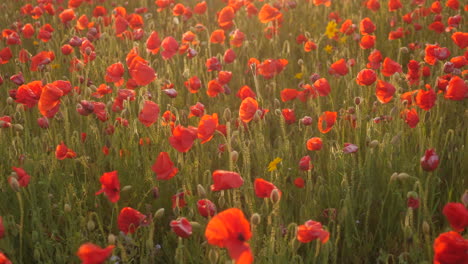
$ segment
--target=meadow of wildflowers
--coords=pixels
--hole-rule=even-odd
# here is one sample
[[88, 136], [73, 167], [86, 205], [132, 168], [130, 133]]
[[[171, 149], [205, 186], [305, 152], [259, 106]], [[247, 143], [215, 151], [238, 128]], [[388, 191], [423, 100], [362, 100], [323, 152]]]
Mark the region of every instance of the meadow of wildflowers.
[[139, 0], [10, 0], [1, 2], [0, 34], [0, 264], [27, 263], [412, 263], [468, 264], [468, 4], [461, 0]]

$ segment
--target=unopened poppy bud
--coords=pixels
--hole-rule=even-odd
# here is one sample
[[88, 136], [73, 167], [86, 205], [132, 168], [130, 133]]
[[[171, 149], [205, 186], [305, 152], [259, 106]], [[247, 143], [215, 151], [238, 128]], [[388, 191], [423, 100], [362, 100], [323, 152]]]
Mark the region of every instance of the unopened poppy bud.
[[12, 97], [8, 97], [7, 100], [7, 104], [11, 104], [10, 105], [14, 103], [14, 99]]
[[253, 120], [253, 121], [257, 122], [261, 120], [262, 111], [261, 110], [257, 110], [254, 115]]
[[14, 123], [13, 128], [18, 131], [23, 131], [23, 129], [24, 129], [22, 125], [19, 124], [15, 124]]
[[210, 263], [217, 263], [218, 257], [219, 257], [218, 252], [217, 250], [212, 248], [209, 252], [208, 257]]
[[93, 220], [89, 220], [87, 223], [87, 227], [88, 231], [93, 231], [95, 228], [95, 224]]
[[173, 18], [173, 23], [176, 25], [180, 24], [179, 23], [179, 19], [176, 17]]
[[394, 136], [391, 140], [391, 144], [394, 145], [398, 144], [400, 141], [400, 137], [401, 136], [398, 135]]
[[280, 108], [281, 105], [279, 100], [276, 98], [274, 100], [274, 108], [276, 109]]
[[231, 159], [234, 163], [235, 162], [239, 159], [238, 158], [239, 155], [237, 151], [232, 151], [230, 155], [231, 155]]
[[355, 108], [353, 107], [349, 107], [347, 111], [349, 114], [354, 114], [355, 112]]
[[273, 190], [270, 195], [270, 199], [274, 205], [275, 204], [278, 203], [280, 201], [280, 197], [278, 189], [273, 189]]
[[418, 198], [419, 197], [417, 193], [418, 192], [413, 191], [409, 191], [407, 194], [407, 198], [413, 197], [414, 198]]
[[305, 62], [301, 59], [298, 59], [297, 63], [299, 64], [297, 65], [303, 65], [304, 63]]
[[154, 216], [155, 219], [159, 219], [163, 217], [165, 212], [165, 209], [163, 208], [158, 209], [155, 213]]
[[71, 207], [68, 203], [64, 205], [64, 211], [67, 212], [71, 212]]
[[223, 117], [227, 123], [228, 122], [231, 120], [231, 110], [228, 108], [227, 108], [224, 110]]
[[346, 179], [343, 179], [340, 184], [342, 189], [345, 189], [346, 188], [348, 184]]
[[159, 191], [158, 187], [154, 187], [152, 190], [153, 197], [154, 199], [158, 199], [159, 197]]
[[301, 119], [301, 122], [304, 126], [308, 126], [312, 124], [312, 118], [309, 116], [305, 116]]
[[428, 221], [423, 221], [422, 227], [423, 231], [424, 234], [429, 235], [430, 235], [430, 227], [428, 223], [426, 222]]
[[359, 97], [355, 97], [354, 100], [355, 105], [359, 105], [361, 102], [361, 98]]
[[197, 185], [197, 190], [198, 196], [200, 196], [202, 198], [206, 198], [206, 191], [204, 187], [200, 184]]
[[18, 180], [14, 177], [10, 176], [8, 179], [9, 184], [12, 189], [16, 192], [19, 192], [20, 190], [20, 186]]
[[218, 201], [219, 206], [220, 208], [224, 207], [225, 203], [225, 199], [224, 196], [221, 196]]
[[116, 241], [116, 236], [112, 234], [109, 234], [108, 237], [108, 244], [111, 245], [115, 245]]
[[398, 113], [398, 109], [396, 106], [392, 108], [390, 112], [390, 116], [394, 116]]
[[405, 179], [409, 178], [410, 177], [409, 174], [402, 172], [404, 173], [399, 173], [398, 175], [398, 179], [404, 180]]
[[258, 213], [254, 213], [251, 217], [250, 221], [252, 225], [259, 225], [261, 221], [261, 218], [259, 214]]
[[319, 74], [315, 73], [313, 73], [313, 74], [309, 76], [309, 80], [312, 84], [313, 83], [320, 79], [321, 77]]
[[197, 222], [194, 221], [190, 221], [190, 223], [192, 227], [193, 228], [197, 228], [195, 229], [201, 228], [201, 225]]
[[132, 187], [131, 185], [127, 185], [125, 186], [120, 190], [123, 192], [129, 191]]
[[452, 73], [454, 71], [455, 67], [455, 65], [451, 62], [446, 62], [444, 65], [443, 69], [444, 73]]
[[188, 69], [185, 69], [183, 73], [183, 77], [185, 78], [189, 78], [190, 77], [190, 73]]
[[390, 178], [390, 181], [394, 181], [398, 180], [398, 173], [396, 172], [392, 174]]
[[275, 109], [274, 113], [276, 114], [274, 115], [281, 116], [282, 115], [282, 111], [279, 109]]
[[401, 53], [408, 53], [409, 51], [407, 47], [401, 47], [400, 50]]
[[468, 190], [465, 190], [465, 191], [461, 198], [461, 202], [465, 205], [466, 208], [468, 205]]
[[379, 144], [380, 143], [376, 140], [372, 140], [369, 144], [370, 149], [371, 148], [374, 148], [378, 146]]
[[[180, 212], [180, 210], [178, 206], [177, 205], [174, 209], [173, 207], [173, 212], [176, 217], [178, 217]], [[178, 200], [177, 203], [178, 205]]]

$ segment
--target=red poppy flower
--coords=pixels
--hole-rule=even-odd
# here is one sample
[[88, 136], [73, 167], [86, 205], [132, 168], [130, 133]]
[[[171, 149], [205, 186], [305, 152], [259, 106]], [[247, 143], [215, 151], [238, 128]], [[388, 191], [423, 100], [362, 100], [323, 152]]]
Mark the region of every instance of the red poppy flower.
[[157, 32], [156, 31], [152, 31], [146, 42], [146, 48], [147, 52], [149, 52], [154, 55], [158, 53], [161, 45], [161, 41]]
[[204, 114], [205, 108], [205, 106], [199, 102], [198, 101], [195, 105], [191, 106], [190, 107], [190, 113], [188, 117], [194, 117], [192, 116], [200, 117]]
[[43, 87], [42, 92], [40, 98], [38, 102], [38, 107], [41, 114], [49, 118], [52, 118], [58, 110], [58, 109], [60, 105], [60, 98], [64, 95], [63, 91], [54, 85], [50, 84], [47, 84], [47, 85]]
[[304, 188], [305, 186], [305, 182], [303, 178], [299, 177], [294, 180], [294, 185], [298, 188]]
[[362, 69], [358, 74], [356, 79], [356, 83], [360, 85], [364, 85], [368, 86], [372, 84], [376, 81], [377, 77], [377, 76], [374, 70], [370, 69]]
[[236, 96], [242, 100], [247, 99], [245, 98], [250, 97], [254, 99], [256, 98], [256, 94], [255, 93], [249, 86], [245, 85], [243, 86], [242, 86], [236, 94]]
[[368, 62], [369, 62], [366, 66], [371, 69], [379, 69], [381, 65], [382, 57], [382, 55], [380, 51], [378, 50], [373, 50], [368, 57]]
[[152, 171], [156, 174], [156, 179], [159, 180], [168, 180], [175, 176], [178, 172], [178, 168], [174, 167], [174, 165], [169, 156], [167, 152], [160, 152], [155, 162], [151, 167]]
[[250, 122], [253, 118], [255, 114], [258, 109], [258, 103], [255, 99], [251, 97], [246, 97], [242, 102], [239, 109], [239, 116], [241, 120], [245, 123], [246, 123]]
[[344, 145], [343, 152], [346, 154], [352, 153], [356, 153], [358, 150], [358, 146], [354, 145], [356, 144], [349, 143], [345, 143]]
[[323, 146], [322, 139], [318, 137], [313, 137], [309, 139], [306, 144], [307, 149], [311, 151], [317, 151], [321, 150], [322, 146]]
[[31, 58], [31, 61], [30, 70], [34, 72], [34, 71], [38, 71], [41, 67], [50, 63], [55, 59], [55, 55], [54, 52], [50, 51], [44, 51], [40, 52]]
[[228, 189], [237, 188], [243, 185], [244, 181], [241, 176], [241, 175], [235, 172], [220, 170], [215, 170], [212, 175], [214, 185], [211, 185], [211, 190], [214, 191], [226, 190]]
[[217, 20], [219, 27], [225, 30], [229, 29], [234, 25], [233, 20], [235, 16], [235, 10], [230, 6], [226, 6], [219, 12]]
[[363, 36], [362, 36], [359, 44], [362, 49], [370, 49], [374, 47], [376, 39], [376, 36], [372, 35], [365, 35]]
[[140, 58], [142, 57], [138, 57], [133, 60], [133, 61], [129, 67], [129, 72], [131, 77], [135, 82], [138, 86], [143, 86], [147, 85], [156, 79], [156, 74], [154, 70], [154, 69], [149, 66], [147, 61], [146, 61]]
[[205, 64], [206, 67], [208, 72], [215, 71], [220, 71], [222, 68], [222, 66], [218, 59], [215, 57], [210, 57], [212, 58], [208, 58]]
[[[310, 156], [306, 155], [307, 156], [302, 157], [299, 162], [299, 169], [303, 171], [308, 171], [312, 169], [313, 167], [313, 163], [312, 165]], [[321, 149], [321, 146], [320, 147]]]
[[147, 127], [151, 126], [151, 125], [157, 121], [159, 114], [160, 110], [159, 106], [155, 103], [151, 101], [147, 100], [145, 102], [143, 107], [139, 114], [138, 118], [140, 122], [144, 124]]
[[257, 72], [258, 74], [264, 76], [262, 77], [266, 79], [270, 79], [272, 78], [283, 71], [288, 64], [288, 61], [285, 59], [267, 59], [257, 66]]
[[345, 59], [340, 59], [332, 64], [329, 69], [329, 73], [335, 75], [340, 75], [342, 76], [346, 75], [349, 71], [348, 67], [346, 64], [346, 63]]
[[285, 102], [292, 100], [294, 100], [298, 95], [299, 93], [300, 92], [294, 89], [293, 89], [285, 88], [287, 89], [283, 89], [280, 93], [280, 96], [282, 101]]
[[439, 34], [443, 33], [444, 31], [445, 33], [445, 27], [443, 23], [439, 21], [436, 21], [432, 23], [427, 27], [431, 30]]
[[431, 89], [427, 90], [419, 89], [415, 98], [417, 106], [424, 110], [428, 111], [429, 110], [434, 106], [437, 98], [436, 95], [435, 91], [429, 87]]
[[188, 220], [185, 218], [183, 217], [176, 220], [171, 221], [170, 224], [170, 225], [172, 229], [179, 237], [186, 238], [190, 237], [192, 233], [192, 226]]
[[241, 47], [245, 38], [245, 34], [239, 30], [237, 28], [236, 30], [230, 33], [230, 44], [235, 47]]
[[145, 215], [138, 211], [130, 207], [125, 207], [120, 211], [117, 222], [119, 230], [125, 233], [126, 234], [130, 233], [134, 233], [139, 226], [148, 224], [146, 222], [147, 220]]
[[387, 57], [384, 60], [382, 69], [381, 71], [383, 75], [389, 77], [396, 73], [397, 72], [401, 73], [402, 72], [402, 68], [401, 65]]
[[441, 60], [441, 61], [445, 60], [450, 56], [450, 52], [447, 48], [443, 47], [441, 47], [438, 45], [431, 45], [427, 44], [425, 50], [425, 55], [424, 59], [428, 64], [433, 65], [438, 61], [436, 60]]
[[235, 52], [231, 49], [227, 49], [225, 52], [223, 57], [224, 63], [229, 64], [233, 62], [234, 62], [234, 61], [236, 57], [236, 56]]
[[418, 199], [414, 197], [410, 196], [407, 200], [407, 207], [410, 208], [415, 209], [419, 208], [420, 203]]
[[213, 43], [224, 44], [225, 38], [224, 30], [220, 29], [213, 31], [210, 37], [210, 42]]
[[446, 99], [459, 101], [468, 98], [468, 85], [466, 85], [463, 79], [462, 79], [458, 76], [453, 76], [448, 83], [446, 90], [445, 96], [444, 96]]
[[207, 95], [210, 97], [216, 97], [219, 93], [223, 93], [224, 91], [223, 85], [217, 80], [212, 80], [208, 82]]
[[112, 203], [116, 203], [119, 200], [120, 196], [120, 184], [117, 171], [113, 171], [111, 172], [107, 172], [103, 174], [100, 178], [100, 181], [102, 185], [102, 189], [95, 193], [95, 195], [100, 195], [98, 194], [104, 193]]
[[460, 203], [455, 203], [451, 202], [453, 203], [448, 203], [444, 206], [443, 213], [449, 222], [453, 230], [457, 232], [463, 232], [463, 231], [468, 225], [468, 211], [464, 205]]
[[316, 6], [323, 5], [327, 7], [329, 7], [331, 4], [331, 0], [313, 0], [314, 5]]
[[214, 216], [207, 225], [205, 232], [205, 236], [209, 244], [228, 249], [230, 257], [236, 261], [236, 264], [246, 264], [253, 263], [253, 256], [249, 244], [245, 242], [250, 239], [252, 235], [249, 222], [245, 217], [242, 211], [236, 208], [230, 208]]
[[311, 242], [312, 241], [319, 238], [323, 245], [325, 243], [329, 240], [329, 232], [323, 229], [323, 228], [320, 222], [318, 222], [311, 220], [309, 220], [304, 223], [304, 225], [300, 225], [297, 230], [297, 238], [300, 242], [305, 243]]
[[172, 207], [173, 209], [177, 207], [182, 208], [186, 206], [187, 204], [186, 200], [185, 202], [185, 198], [186, 192], [184, 191], [177, 193], [171, 197], [172, 203]]
[[276, 8], [269, 5], [270, 4], [267, 4], [263, 5], [258, 14], [259, 19], [261, 23], [266, 23], [279, 19], [282, 15], [280, 11]]
[[12, 262], [6, 257], [4, 253], [0, 251], [0, 263], [3, 264], [12, 264]]
[[[326, 111], [319, 117], [318, 122], [318, 128], [321, 133], [328, 133], [332, 128], [336, 121], [337, 117], [337, 112], [334, 112]], [[325, 121], [325, 128], [323, 128], [324, 123]]]
[[161, 53], [163, 59], [166, 60], [170, 59], [171, 58], [177, 53], [179, 49], [179, 45], [175, 39], [171, 36], [169, 36], [164, 39], [161, 44], [163, 50]]
[[468, 240], [464, 239], [459, 233], [453, 231], [449, 231], [451, 232], [442, 233], [435, 239], [433, 247], [434, 249], [434, 264], [466, 264], [468, 257]]
[[272, 183], [260, 178], [256, 178], [254, 182], [254, 188], [256, 196], [260, 198], [270, 198], [271, 194], [274, 189], [278, 190], [278, 192], [281, 198], [281, 191]]
[[362, 20], [361, 19], [360, 26], [360, 33], [363, 35], [371, 34], [376, 30], [376, 26], [375, 25], [370, 18], [367, 17]]
[[58, 145], [56, 149], [55, 155], [57, 159], [62, 160], [66, 159], [67, 158], [74, 158], [76, 157], [76, 153], [72, 150], [67, 147], [62, 141], [61, 144]]
[[23, 168], [12, 167], [12, 168], [14, 171], [16, 173], [18, 182], [21, 187], [25, 187], [29, 184], [30, 180], [30, 174], [29, 176]]
[[458, 0], [447, 0], [446, 5], [448, 7], [454, 10], [458, 10], [460, 5]]
[[201, 140], [201, 144], [203, 144], [209, 141], [213, 138], [215, 132], [218, 125], [218, 116], [215, 112], [213, 115], [204, 115], [201, 119], [198, 126], [197, 133], [198, 138]]
[[209, 216], [212, 217], [216, 214], [216, 207], [214, 203], [207, 199], [203, 199], [198, 201], [197, 202], [197, 208], [200, 215], [206, 218]]
[[4, 64], [8, 63], [8, 62], [13, 56], [12, 52], [10, 48], [11, 47], [6, 47], [1, 50], [0, 51], [0, 64]]
[[40, 28], [39, 31], [37, 38], [44, 42], [48, 42], [52, 37], [52, 34], [54, 30], [53, 28], [50, 24], [46, 24]]
[[185, 82], [184, 83], [185, 87], [189, 90], [190, 93], [197, 93], [201, 86], [201, 82], [199, 78], [196, 76], [194, 76], [190, 78]]
[[378, 100], [383, 104], [389, 103], [392, 98], [396, 90], [395, 87], [391, 84], [382, 80], [378, 80], [376, 86], [376, 93], [375, 91]]
[[452, 35], [451, 37], [453, 41], [460, 49], [464, 49], [468, 47], [468, 31], [467, 33], [463, 32], [457, 32], [453, 34]]
[[169, 139], [170, 144], [178, 151], [184, 153], [190, 150], [190, 149], [193, 145], [194, 142], [197, 137], [197, 128], [189, 126], [190, 127], [186, 128], [180, 125], [179, 125], [174, 128], [172, 135]]
[[232, 77], [232, 72], [228, 71], [219, 71], [218, 74], [218, 82], [222, 85], [228, 84], [231, 81]]
[[105, 262], [109, 257], [112, 253], [113, 250], [115, 246], [111, 245], [103, 249], [96, 245], [91, 243], [84, 243], [86, 244], [82, 244], [78, 250], [77, 255], [80, 259], [82, 262], [82, 264], [101, 264]]
[[414, 108], [412, 109], [405, 109], [401, 112], [401, 116], [405, 121], [406, 124], [412, 128], [416, 127], [416, 126], [419, 122], [419, 117], [417, 112]]
[[294, 109], [282, 109], [282, 115], [287, 125], [294, 124], [296, 122], [296, 118], [295, 114]]
[[309, 40], [304, 43], [304, 51], [306, 52], [310, 52], [317, 49], [317, 46], [315, 42]]
[[28, 23], [27, 22], [22, 28], [21, 32], [23, 36], [23, 38], [28, 39], [34, 36], [35, 30], [32, 24]]
[[326, 78], [321, 78], [317, 80], [316, 80], [313, 85], [316, 90], [317, 91], [319, 96], [328, 96], [326, 95], [330, 94], [331, 90], [329, 83]]
[[72, 20], [76, 18], [75, 14], [73, 9], [65, 9], [59, 14], [59, 18], [60, 18], [62, 23], [65, 24], [66, 24]]
[[207, 9], [207, 3], [204, 1], [197, 3], [194, 8], [193, 12], [196, 14], [200, 14], [200, 15], [205, 13]]
[[402, 8], [402, 4], [401, 4], [400, 0], [389, 0], [388, 5], [388, 9], [390, 12], [398, 10], [398, 9]]

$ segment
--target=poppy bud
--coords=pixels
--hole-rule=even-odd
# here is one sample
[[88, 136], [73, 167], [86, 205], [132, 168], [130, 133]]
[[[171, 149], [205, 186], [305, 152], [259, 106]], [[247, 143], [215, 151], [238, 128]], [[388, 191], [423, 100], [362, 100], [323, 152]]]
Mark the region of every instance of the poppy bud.
[[152, 190], [153, 196], [154, 199], [158, 199], [159, 197], [159, 191], [158, 187], [154, 187]]
[[394, 136], [391, 140], [391, 144], [393, 145], [397, 145], [400, 141], [400, 135], [398, 135]]
[[426, 151], [424, 156], [421, 158], [420, 163], [423, 170], [428, 171], [433, 171], [438, 167], [439, 161], [439, 156], [436, 154], [434, 149], [430, 149]]
[[12, 97], [8, 97], [7, 100], [7, 104], [9, 104], [10, 105], [14, 103], [14, 99]]
[[298, 65], [303, 65], [304, 63], [305, 62], [301, 59], [300, 59], [297, 61]]
[[24, 129], [22, 125], [19, 124], [15, 124], [14, 123], [13, 128], [18, 131], [23, 131], [23, 129]]
[[369, 144], [370, 149], [371, 148], [374, 148], [378, 146], [379, 144], [380, 143], [376, 140], [372, 140]]
[[390, 178], [390, 181], [393, 181], [398, 180], [398, 172], [397, 174], [396, 172], [392, 174]]
[[355, 97], [354, 99], [354, 103], [357, 105], [359, 105], [361, 102], [361, 98], [359, 97]]
[[45, 117], [41, 117], [37, 119], [38, 126], [41, 128], [46, 129], [49, 127], [49, 122], [47, 118]]
[[90, 220], [87, 222], [87, 227], [88, 231], [93, 231], [95, 229], [95, 225], [94, 221]]
[[192, 227], [190, 223], [186, 218], [182, 217], [182, 218], [175, 220], [171, 221], [170, 224], [171, 227], [174, 232], [180, 237], [184, 238], [188, 238], [192, 233]]
[[184, 78], [189, 78], [190, 77], [190, 73], [188, 69], [185, 69], [182, 75], [183, 75]]
[[261, 221], [261, 218], [259, 214], [258, 213], [254, 213], [251, 217], [250, 220], [251, 224], [255, 226], [255, 225], [259, 225]]
[[206, 196], [206, 191], [204, 187], [200, 184], [197, 185], [197, 190], [198, 196], [199, 196], [203, 198], [207, 197]]
[[237, 151], [232, 151], [230, 155], [233, 162], [235, 162], [239, 159], [238, 158], [239, 155]]
[[314, 83], [321, 78], [319, 74], [315, 73], [313, 73], [313, 74], [309, 76], [309, 81], [312, 83]]
[[428, 221], [423, 221], [422, 227], [423, 231], [424, 234], [429, 235], [430, 235], [430, 227], [428, 223], [426, 222]]
[[444, 73], [452, 73], [455, 68], [455, 65], [451, 62], [446, 62], [444, 65], [443, 69]]
[[159, 219], [163, 217], [165, 212], [165, 209], [163, 208], [158, 209], [155, 213], [154, 216], [155, 219]]
[[198, 229], [202, 226], [198, 223], [199, 222], [193, 221], [188, 222], [190, 223], [191, 226], [192, 224], [192, 228], [194, 228]]
[[108, 237], [108, 244], [111, 245], [115, 245], [116, 241], [116, 236], [112, 234], [109, 234]]
[[19, 182], [18, 181], [16, 177], [10, 176], [8, 179], [9, 184], [12, 189], [16, 192], [19, 192], [20, 188]]
[[464, 194], [462, 195], [461, 200], [462, 202], [465, 206], [466, 208], [468, 205], [468, 190], [465, 190]]
[[404, 173], [399, 173], [397, 177], [402, 180], [406, 179], [410, 177], [409, 174], [402, 172]]
[[309, 116], [305, 116], [301, 119], [301, 122], [304, 126], [308, 126], [312, 124], [312, 118]]
[[127, 185], [125, 186], [120, 190], [123, 192], [129, 191], [132, 187], [131, 185]]
[[213, 248], [209, 251], [208, 258], [210, 261], [210, 263], [217, 263], [218, 257], [219, 257], [218, 252], [216, 249]]
[[231, 120], [231, 110], [228, 108], [227, 108], [224, 110], [223, 117], [227, 123], [228, 122]]
[[280, 195], [278, 189], [273, 189], [272, 193], [271, 191], [270, 199], [274, 205], [275, 204], [278, 203], [280, 200]]
[[400, 53], [405, 53], [405, 54], [409, 53], [409, 49], [406, 47], [401, 47], [400, 49]]
[[280, 109], [275, 109], [275, 115], [280, 116], [282, 115], [282, 113]]
[[274, 108], [276, 109], [280, 108], [281, 104], [280, 106], [280, 102], [276, 97], [274, 100]]
[[69, 212], [71, 212], [71, 207], [68, 203], [64, 205], [64, 211], [68, 213]]

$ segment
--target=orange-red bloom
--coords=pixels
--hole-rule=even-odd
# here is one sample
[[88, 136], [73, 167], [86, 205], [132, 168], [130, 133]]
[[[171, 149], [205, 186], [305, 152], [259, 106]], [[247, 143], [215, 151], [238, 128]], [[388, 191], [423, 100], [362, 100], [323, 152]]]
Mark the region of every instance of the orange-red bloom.
[[225, 30], [229, 29], [234, 25], [233, 20], [235, 16], [235, 10], [230, 6], [225, 6], [219, 13], [217, 21], [219, 26], [219, 27]]
[[374, 70], [370, 69], [362, 69], [358, 74], [356, 79], [356, 83], [360, 85], [364, 85], [368, 86], [372, 84], [376, 81], [377, 77], [377, 76]]
[[120, 196], [120, 183], [118, 177], [118, 173], [117, 171], [113, 171], [111, 172], [107, 172], [103, 174], [100, 178], [100, 182], [102, 185], [102, 189], [95, 193], [95, 195], [100, 195], [98, 194], [104, 193], [112, 203], [116, 203], [119, 200]]
[[321, 150], [323, 143], [322, 144], [322, 139], [318, 137], [312, 137], [306, 142], [306, 146], [308, 150], [315, 151]]
[[256, 196], [260, 198], [270, 198], [271, 194], [274, 189], [277, 189], [281, 197], [281, 191], [272, 183], [265, 180], [261, 178], [256, 178], [254, 182], [254, 188]]
[[203, 144], [209, 141], [213, 138], [215, 132], [218, 125], [218, 116], [215, 112], [213, 115], [204, 115], [200, 120], [197, 131], [197, 135], [200, 140], [201, 140], [201, 144]]
[[446, 99], [459, 101], [468, 98], [468, 85], [466, 85], [464, 81], [458, 76], [453, 76], [448, 83], [446, 90], [445, 97]]
[[163, 51], [161, 53], [163, 59], [166, 60], [170, 59], [171, 58], [177, 53], [179, 49], [179, 45], [177, 41], [171, 36], [167, 37], [162, 41], [161, 46], [163, 49]]
[[[337, 117], [337, 112], [334, 112], [326, 111], [319, 117], [318, 122], [318, 128], [321, 133], [328, 133], [332, 128], [336, 121]], [[325, 129], [323, 126], [324, 124], [322, 123], [325, 123]]]
[[402, 68], [400, 64], [387, 57], [384, 60], [381, 72], [382, 72], [383, 75], [389, 77], [396, 73], [397, 72], [402, 72]]
[[453, 203], [448, 203], [444, 206], [443, 213], [449, 222], [453, 230], [457, 232], [463, 232], [463, 231], [468, 225], [468, 211], [465, 206], [461, 203], [455, 203], [451, 202]]
[[192, 233], [192, 226], [188, 220], [186, 218], [182, 217], [182, 218], [175, 220], [171, 221], [170, 224], [171, 229], [176, 233], [179, 237], [186, 238], [190, 237]]
[[138, 118], [140, 122], [144, 124], [147, 127], [151, 126], [151, 125], [157, 121], [159, 114], [160, 110], [159, 106], [155, 103], [151, 101], [147, 100], [145, 102], [143, 107], [139, 114]]
[[223, 248], [227, 248], [228, 251], [231, 258], [234, 259], [236, 264], [249, 264], [253, 262], [253, 256], [249, 244], [245, 242], [250, 239], [252, 235], [249, 222], [248, 221], [241, 210], [236, 208], [230, 208], [214, 216], [207, 225], [205, 232], [205, 236], [209, 244]]
[[146, 48], [147, 52], [151, 52], [151, 54], [157, 54], [159, 51], [161, 45], [161, 41], [157, 32], [156, 31], [152, 31], [146, 42]]
[[174, 167], [174, 165], [169, 156], [167, 152], [160, 152], [160, 153], [155, 162], [151, 167], [152, 171], [156, 174], [156, 179], [159, 180], [168, 180], [175, 176], [178, 172], [178, 168]]
[[349, 72], [348, 65], [347, 67], [345, 59], [340, 59], [332, 64], [330, 67], [329, 72], [331, 74], [344, 76], [345, 75]]
[[170, 144], [178, 151], [184, 153], [190, 150], [190, 149], [193, 145], [194, 142], [197, 137], [197, 128], [189, 126], [190, 127], [186, 128], [180, 125], [179, 125], [174, 128], [172, 135], [169, 139]]
[[311, 220], [307, 220], [304, 224], [299, 226], [297, 232], [297, 238], [300, 242], [305, 243], [311, 242], [312, 241], [319, 238], [323, 245], [325, 243], [329, 240], [329, 232], [323, 229], [323, 228], [320, 222], [318, 222]]
[[453, 231], [449, 231], [451, 232], [442, 233], [435, 239], [433, 247], [434, 249], [434, 264], [466, 264], [468, 259], [468, 240], [464, 239], [459, 233]]
[[147, 224], [147, 220], [145, 215], [138, 211], [130, 207], [124, 207], [120, 212], [118, 218], [117, 223], [119, 230], [125, 233], [126, 234], [130, 233], [134, 233], [139, 226]]
[[76, 157], [76, 153], [72, 150], [67, 147], [62, 141], [56, 148], [56, 150], [55, 155], [57, 159], [62, 160], [66, 159], [67, 158], [74, 158]]
[[253, 118], [255, 114], [258, 109], [258, 103], [255, 99], [251, 97], [246, 97], [242, 102], [239, 109], [239, 116], [244, 123], [246, 123], [250, 122]]
[[463, 32], [457, 32], [453, 34], [452, 35], [451, 37], [453, 41], [460, 49], [464, 49], [468, 47], [468, 31], [467, 33]]
[[113, 250], [115, 246], [114, 245], [110, 245], [107, 247], [103, 249], [96, 245], [91, 243], [84, 243], [86, 244], [82, 244], [78, 250], [77, 255], [80, 259], [82, 262], [82, 264], [101, 264], [105, 262], [109, 257], [112, 253]]
[[416, 126], [419, 122], [419, 116], [416, 110], [414, 108], [412, 109], [405, 109], [401, 112], [401, 116], [404, 120], [406, 124], [412, 128], [416, 127]]
[[383, 104], [387, 103], [392, 99], [394, 94], [396, 90], [394, 86], [391, 84], [382, 80], [378, 80], [376, 86], [376, 93], [375, 91], [378, 100]]
[[261, 23], [266, 23], [279, 19], [282, 15], [280, 11], [276, 8], [269, 5], [270, 4], [267, 4], [263, 5], [258, 14], [259, 19]]
[[224, 30], [220, 29], [213, 31], [210, 37], [210, 42], [213, 43], [224, 44], [225, 38]]
[[43, 87], [42, 92], [40, 98], [38, 102], [38, 107], [41, 114], [49, 118], [52, 118], [58, 110], [58, 109], [60, 105], [60, 100], [63, 95], [64, 95], [63, 91], [56, 86], [52, 84], [47, 84], [47, 85]]
[[230, 189], [235, 188], [237, 188], [243, 185], [244, 181], [240, 174], [239, 174], [235, 172], [220, 170], [215, 170], [212, 175], [213, 181], [213, 185], [211, 185], [211, 191], [217, 191]]

